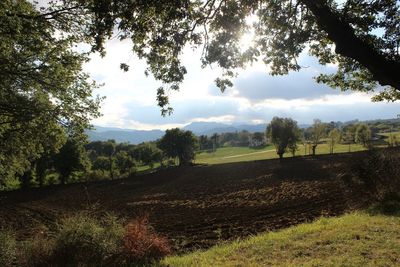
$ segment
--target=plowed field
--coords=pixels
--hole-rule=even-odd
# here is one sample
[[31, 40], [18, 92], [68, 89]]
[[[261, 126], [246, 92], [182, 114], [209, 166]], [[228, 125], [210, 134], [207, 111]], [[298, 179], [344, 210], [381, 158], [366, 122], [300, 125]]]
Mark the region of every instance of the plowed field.
[[150, 223], [158, 233], [167, 236], [178, 251], [212, 246], [222, 240], [228, 240], [246, 236], [264, 231], [282, 228], [318, 218], [322, 215], [329, 216], [338, 215], [366, 205], [368, 199], [358, 189], [346, 187], [338, 177], [348, 169], [351, 163], [358, 158], [365, 156], [364, 152], [356, 153], [290, 158], [282, 160], [271, 160], [178, 168], [173, 168], [131, 178], [120, 180], [75, 184], [2, 193], [0, 195], [0, 227], [10, 226], [18, 232], [19, 238], [27, 237], [38, 229], [45, 227], [51, 230], [59, 218], [91, 206], [100, 216], [102, 212], [111, 212], [128, 219], [148, 213]]

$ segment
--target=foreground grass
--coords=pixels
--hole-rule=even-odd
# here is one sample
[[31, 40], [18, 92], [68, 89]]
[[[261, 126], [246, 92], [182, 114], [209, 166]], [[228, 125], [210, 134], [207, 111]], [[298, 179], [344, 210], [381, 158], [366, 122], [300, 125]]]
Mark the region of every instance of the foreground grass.
[[[274, 146], [270, 145], [262, 149], [257, 149], [245, 147], [225, 147], [217, 149], [215, 152], [203, 152], [196, 155], [195, 163], [215, 164], [228, 163], [248, 161], [261, 160], [278, 158]], [[334, 148], [334, 153], [354, 152], [359, 151], [366, 150], [362, 145], [356, 144], [349, 145], [337, 144]], [[316, 150], [316, 154], [330, 154], [329, 144], [319, 144]], [[308, 146], [305, 148], [302, 144], [298, 144], [298, 149], [295, 155], [309, 155], [310, 153]], [[292, 157], [292, 153], [285, 153], [283, 157]]]
[[313, 223], [300, 225], [276, 232], [272, 232], [256, 236], [243, 241], [238, 241], [225, 245], [220, 245], [203, 252], [196, 252], [182, 256], [176, 256], [165, 258], [161, 264], [171, 266], [400, 266], [400, 217], [395, 217], [379, 215], [373, 216], [363, 213], [355, 213], [336, 218], [323, 218]]

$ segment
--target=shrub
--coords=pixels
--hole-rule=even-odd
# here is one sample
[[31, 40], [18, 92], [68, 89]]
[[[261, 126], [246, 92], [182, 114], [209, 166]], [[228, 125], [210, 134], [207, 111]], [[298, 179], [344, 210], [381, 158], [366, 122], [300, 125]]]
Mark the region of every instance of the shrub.
[[47, 175], [45, 179], [45, 183], [43, 184], [47, 185], [51, 185], [58, 184], [59, 182], [59, 177], [58, 177], [59, 175], [55, 173], [50, 173], [52, 174]]
[[42, 234], [36, 236], [23, 242], [22, 242], [20, 255], [19, 256], [19, 263], [23, 266], [47, 266], [51, 265], [53, 261], [52, 257], [54, 246], [54, 240], [48, 238]]
[[87, 181], [97, 181], [110, 179], [110, 177], [109, 172], [102, 170], [93, 170], [86, 175], [87, 179]]
[[[30, 239], [19, 243], [18, 246], [12, 234], [6, 232], [0, 233], [0, 267], [16, 264], [18, 266], [134, 266], [149, 263], [154, 260], [157, 260], [168, 254], [171, 250], [166, 239], [157, 235], [150, 229], [147, 217], [144, 217], [131, 222], [124, 228], [123, 223], [114, 216], [108, 215], [100, 220], [97, 219], [87, 213], [80, 213], [80, 214], [67, 218], [61, 221], [57, 230], [47, 236], [45, 231]], [[19, 251], [18, 256], [16, 253], [18, 247]]]
[[400, 158], [399, 151], [393, 149], [391, 150], [384, 150], [380, 151], [376, 150], [369, 151], [367, 156], [359, 160], [354, 164], [353, 168], [356, 172], [357, 179], [365, 186], [365, 188], [369, 191], [380, 201], [384, 199], [388, 195], [398, 195], [398, 189], [400, 185]]
[[0, 232], [0, 266], [11, 266], [16, 259], [16, 241], [12, 233], [6, 232]]
[[148, 262], [160, 259], [171, 252], [171, 249], [166, 238], [160, 236], [154, 233], [149, 226], [148, 220], [148, 216], [144, 216], [131, 222], [127, 225], [125, 234], [123, 238], [124, 244], [124, 254], [128, 262]]
[[398, 194], [386, 194], [385, 196], [380, 202], [376, 203], [369, 208], [368, 212], [374, 215], [377, 214], [381, 214], [395, 216], [400, 216], [400, 195]]
[[63, 220], [55, 237], [55, 242], [53, 254], [53, 258], [56, 264], [66, 265], [95, 266], [100, 265], [114, 255], [119, 253], [119, 249], [121, 246], [122, 238], [124, 230], [121, 223], [114, 217], [110, 216], [100, 223], [99, 221], [85, 214], [81, 214]]

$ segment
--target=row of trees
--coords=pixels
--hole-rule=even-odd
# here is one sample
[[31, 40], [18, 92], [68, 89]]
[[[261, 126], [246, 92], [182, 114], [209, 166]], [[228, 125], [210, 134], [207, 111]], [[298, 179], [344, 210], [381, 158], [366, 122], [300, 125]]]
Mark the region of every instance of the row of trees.
[[90, 180], [124, 177], [134, 174], [138, 166], [148, 166], [152, 169], [155, 164], [162, 166], [173, 164], [189, 165], [195, 157], [196, 150], [210, 149], [214, 150], [221, 145], [242, 139], [244, 145], [249, 145], [250, 141], [258, 145], [264, 145], [266, 140], [275, 146], [277, 153], [281, 159], [284, 153], [289, 152], [295, 155], [299, 143], [303, 143], [306, 151], [309, 147], [309, 153], [315, 155], [317, 146], [325, 139], [330, 148], [330, 152], [334, 153], [334, 147], [339, 143], [359, 143], [366, 147], [370, 147], [371, 137], [371, 129], [365, 124], [351, 124], [341, 127], [332, 123], [324, 123], [316, 119], [311, 127], [304, 129], [299, 128], [296, 121], [290, 118], [282, 118], [274, 117], [268, 126], [265, 133], [250, 133], [246, 131], [233, 133], [215, 134], [209, 137], [205, 136], [196, 137], [192, 132], [180, 130], [178, 128], [167, 130], [162, 138], [155, 142], [149, 142], [136, 145], [125, 143], [116, 144], [115, 140], [87, 142], [84, 134], [66, 137], [66, 141], [59, 150], [52, 153], [47, 153], [31, 162], [32, 167], [27, 169], [22, 175], [18, 176], [21, 186], [26, 187], [36, 184], [40, 186], [49, 183], [49, 176], [55, 182], [64, 183], [82, 180]]
[[203, 135], [199, 136], [198, 140], [199, 144], [199, 150], [201, 151], [206, 150], [211, 151], [215, 151], [217, 148], [225, 146], [242, 147], [262, 147], [266, 145], [266, 141], [265, 134], [261, 132], [250, 133], [249, 131], [243, 130], [243, 131], [220, 133], [221, 134], [215, 133], [211, 136]]
[[312, 155], [315, 155], [317, 146], [320, 144], [322, 139], [326, 138], [330, 149], [330, 153], [334, 153], [334, 146], [343, 141], [349, 144], [358, 143], [369, 149], [371, 142], [371, 130], [367, 124], [360, 124], [356, 125], [352, 124], [342, 128], [337, 128], [334, 123], [323, 123], [320, 119], [315, 119], [312, 126], [303, 130], [298, 127], [297, 122], [290, 118], [284, 118], [274, 117], [271, 122], [267, 127], [266, 133], [267, 137], [275, 147], [278, 155], [281, 159], [284, 153], [290, 151], [294, 156], [298, 148], [298, 143], [302, 142], [306, 149], [308, 144]]
[[[356, 124], [324, 123], [316, 119], [311, 127], [302, 130], [297, 126], [297, 122], [289, 118], [281, 118], [275, 117], [267, 127], [266, 133], [250, 133], [246, 131], [230, 133], [216, 134], [209, 137], [205, 136], [195, 137], [192, 132], [175, 129], [167, 130], [164, 136], [157, 142], [149, 142], [136, 145], [125, 143], [118, 144], [113, 140], [87, 143], [85, 134], [68, 134], [64, 132], [65, 143], [57, 150], [51, 150], [40, 157], [31, 159], [29, 167], [20, 175], [15, 175], [21, 186], [26, 187], [34, 184], [41, 185], [55, 182], [64, 183], [92, 179], [103, 179], [128, 176], [132, 175], [141, 166], [148, 166], [152, 169], [155, 164], [162, 166], [174, 164], [187, 165], [194, 159], [196, 150], [207, 150], [214, 151], [221, 146], [247, 146], [253, 144], [253, 146], [263, 146], [267, 141], [275, 146], [278, 155], [281, 159], [284, 153], [289, 152], [295, 155], [299, 143], [303, 143], [306, 155], [308, 149], [309, 154], [315, 155], [317, 146], [323, 141], [329, 144], [330, 153], [334, 152], [335, 146], [339, 143], [349, 144], [349, 152], [351, 144], [358, 143], [366, 147], [371, 145], [372, 132], [369, 126], [365, 124]], [[395, 135], [389, 135], [389, 145], [393, 146], [398, 143]]]
[[137, 145], [126, 143], [121, 143], [117, 144], [114, 140], [87, 142], [86, 135], [82, 134], [73, 136], [65, 136], [66, 140], [62, 146], [56, 151], [52, 151], [32, 160], [24, 172], [20, 175], [16, 175], [2, 186], [11, 188], [20, 187], [40, 186], [48, 184], [57, 183], [65, 184], [71, 182], [105, 179], [113, 179], [117, 177], [125, 177], [133, 175], [139, 166], [149, 166], [151, 169], [156, 164], [163, 166], [172, 164], [187, 165], [194, 159], [198, 141], [191, 131], [183, 131], [177, 128], [175, 129], [167, 130], [164, 136], [156, 142], [148, 142]]
[[[333, 153], [334, 148], [338, 143], [353, 144], [358, 143], [367, 146], [372, 136], [382, 132], [389, 132], [389, 138], [388, 145], [392, 146], [399, 142], [396, 139], [396, 135], [390, 133], [398, 128], [400, 125], [398, 120], [384, 120], [361, 123], [357, 121], [349, 122], [351, 123], [333, 122], [325, 123], [318, 119], [315, 119], [313, 125], [307, 128], [298, 128], [296, 136], [297, 142], [301, 142], [309, 146], [310, 154], [314, 154], [317, 147], [323, 137], [329, 145], [330, 152]], [[227, 146], [263, 147], [272, 143], [271, 135], [260, 132], [251, 133], [245, 130], [242, 131], [221, 133], [219, 134], [215, 133], [211, 136], [201, 135], [198, 139], [200, 151], [215, 151], [217, 148]]]

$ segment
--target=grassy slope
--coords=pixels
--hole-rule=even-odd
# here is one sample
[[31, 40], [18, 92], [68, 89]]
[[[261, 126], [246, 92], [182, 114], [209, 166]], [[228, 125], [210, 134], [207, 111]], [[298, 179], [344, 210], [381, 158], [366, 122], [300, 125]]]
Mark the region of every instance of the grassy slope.
[[237, 241], [229, 244], [217, 246], [203, 252], [196, 252], [182, 256], [174, 256], [164, 259], [162, 264], [173, 266], [400, 266], [400, 217], [393, 217], [380, 215], [372, 216], [362, 213], [355, 213], [336, 218], [323, 218], [313, 223], [300, 225], [276, 232], [271, 232], [252, 237], [243, 241]]
[[395, 135], [397, 138], [400, 138], [400, 132], [390, 132], [392, 133], [389, 132], [387, 133], [379, 133], [379, 135], [386, 136], [387, 137], [391, 134]]
[[[248, 161], [271, 159], [278, 158], [274, 146], [270, 145], [262, 149], [258, 149], [245, 147], [226, 147], [220, 148], [215, 151], [210, 153], [206, 152], [196, 153], [195, 163], [206, 164], [215, 164], [230, 163]], [[349, 145], [337, 144], [334, 148], [334, 153], [340, 153], [361, 151], [366, 149], [362, 145], [356, 144], [351, 144], [349, 152]], [[319, 144], [316, 150], [316, 154], [330, 154], [329, 146], [326, 142], [325, 144]], [[310, 155], [309, 148], [306, 149], [302, 144], [298, 144], [298, 149], [295, 155]], [[137, 170], [139, 172], [148, 171], [150, 166], [139, 166]], [[379, 133], [387, 138], [383, 139], [387, 142], [390, 133]], [[400, 132], [393, 132], [393, 133], [400, 142]], [[286, 153], [283, 157], [292, 157], [291, 153]], [[155, 163], [155, 168], [159, 167], [159, 164]]]
[[[246, 147], [226, 147], [217, 149], [217, 151], [213, 153], [204, 152], [197, 154], [195, 162], [198, 163], [215, 164], [248, 161], [269, 159], [278, 158], [278, 157], [273, 146], [269, 146], [263, 149], [254, 149]], [[316, 153], [319, 154], [329, 154], [329, 144], [321, 144], [317, 146]], [[349, 151], [349, 146], [347, 145], [337, 144], [334, 149], [334, 153], [340, 153]], [[360, 145], [356, 144], [352, 144], [350, 148], [351, 152], [366, 150]], [[305, 155], [305, 150], [303, 145], [299, 145], [299, 148], [296, 155]], [[292, 156], [289, 152], [284, 155], [286, 157], [290, 157]], [[308, 148], [306, 153], [308, 156]]]

